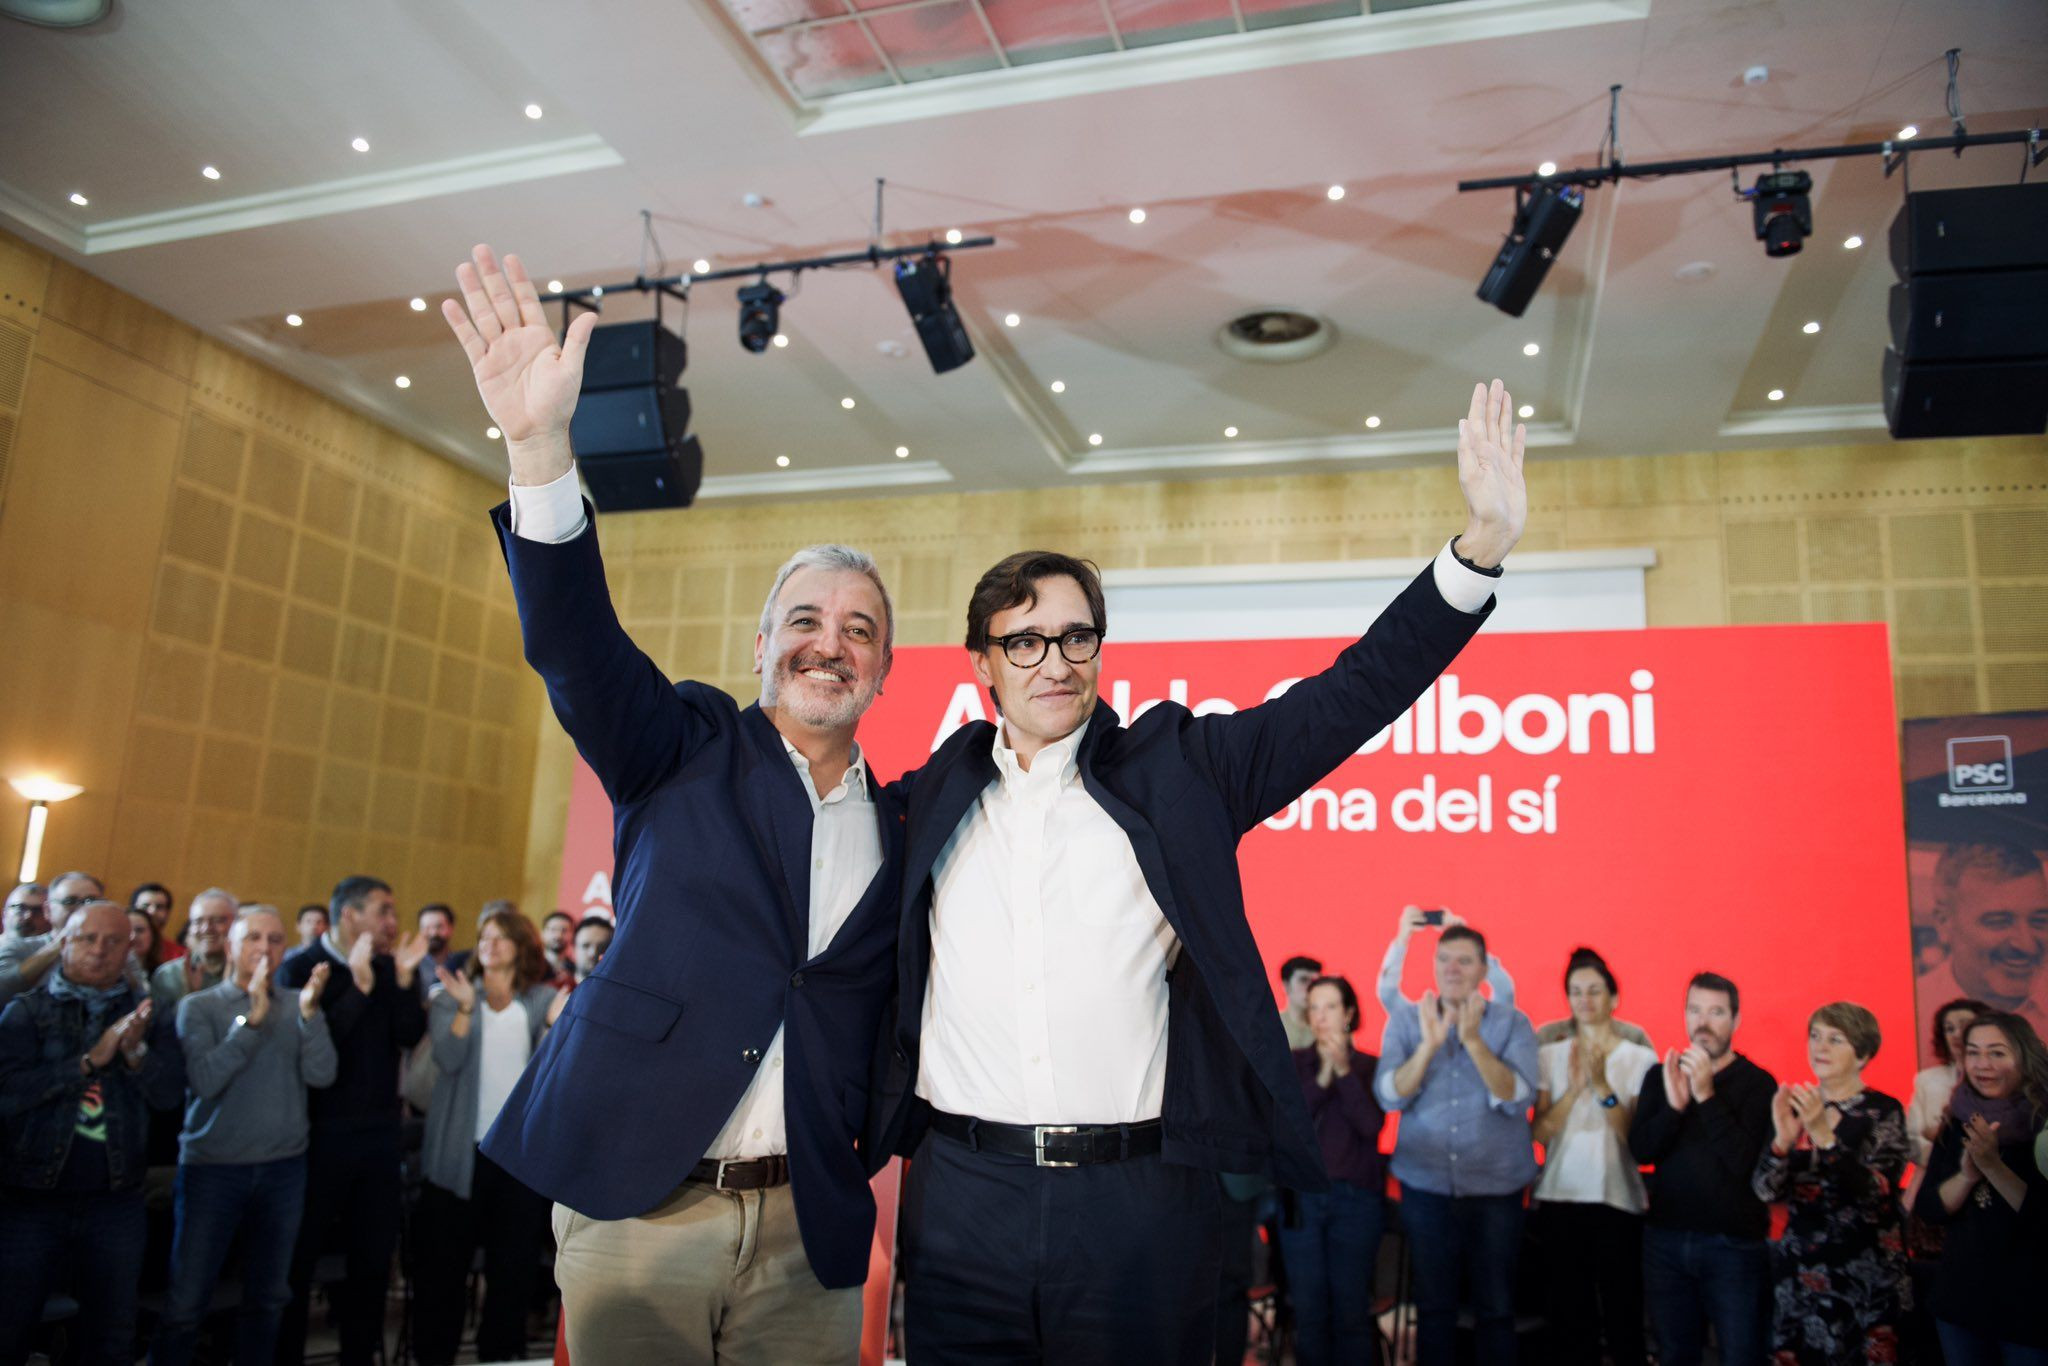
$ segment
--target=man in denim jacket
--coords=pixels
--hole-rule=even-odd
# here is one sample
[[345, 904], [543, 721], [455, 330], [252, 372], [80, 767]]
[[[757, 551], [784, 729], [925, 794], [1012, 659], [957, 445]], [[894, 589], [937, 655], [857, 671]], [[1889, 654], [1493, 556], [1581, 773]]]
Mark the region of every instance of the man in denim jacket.
[[97, 899], [80, 909], [63, 945], [61, 963], [40, 986], [14, 999], [0, 1015], [0, 1287], [0, 1365], [23, 1361], [59, 1267], [75, 1268], [81, 1360], [89, 1365], [132, 1361], [137, 1288], [146, 1243], [143, 1186], [149, 1108], [172, 1109], [183, 1099], [184, 1069], [174, 1030], [124, 978], [129, 932], [127, 914], [117, 903]]

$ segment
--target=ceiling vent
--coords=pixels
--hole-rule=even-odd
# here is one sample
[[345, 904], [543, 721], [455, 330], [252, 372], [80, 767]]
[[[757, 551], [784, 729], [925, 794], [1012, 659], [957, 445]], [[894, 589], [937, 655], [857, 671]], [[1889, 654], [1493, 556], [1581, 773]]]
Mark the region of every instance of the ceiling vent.
[[1217, 344], [1227, 354], [1237, 359], [1265, 363], [1283, 363], [1304, 360], [1320, 354], [1335, 341], [1335, 328], [1327, 319], [1292, 309], [1272, 308], [1252, 311], [1235, 318], [1220, 328], [1216, 335]]
[[96, 23], [105, 18], [111, 9], [111, 0], [0, 0], [0, 15], [38, 25], [56, 28], [82, 27]]

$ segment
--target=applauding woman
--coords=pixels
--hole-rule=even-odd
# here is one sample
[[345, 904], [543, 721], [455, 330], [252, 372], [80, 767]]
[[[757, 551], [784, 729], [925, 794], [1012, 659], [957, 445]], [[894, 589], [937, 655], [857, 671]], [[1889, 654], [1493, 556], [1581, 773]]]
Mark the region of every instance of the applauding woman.
[[1775, 1361], [1782, 1363], [1892, 1362], [1898, 1358], [1899, 1329], [1910, 1295], [1898, 1193], [1910, 1152], [1903, 1108], [1896, 1099], [1865, 1087], [1861, 1073], [1877, 1052], [1882, 1038], [1874, 1013], [1852, 1002], [1836, 1002], [1817, 1009], [1809, 1019], [1808, 1053], [1815, 1083], [1778, 1087], [1772, 1101], [1773, 1141], [1760, 1157], [1752, 1182], [1759, 1199], [1787, 1204], [1785, 1232], [1773, 1248]]
[[548, 1203], [477, 1150], [546, 1030], [558, 1015], [567, 994], [547, 985], [550, 969], [536, 927], [517, 910], [506, 907], [488, 911], [480, 922], [477, 947], [461, 975], [437, 968], [441, 987], [429, 1004], [429, 1036], [438, 1073], [428, 1114], [422, 1161], [426, 1179], [417, 1216], [419, 1255], [416, 1350], [423, 1366], [445, 1366], [456, 1358], [468, 1298], [463, 1288], [477, 1246], [484, 1248], [486, 1288], [475, 1348], [479, 1362], [527, 1358], [525, 1316], [538, 1270], [548, 1221]]
[[1989, 1010], [1976, 1016], [1963, 1037], [1963, 1076], [1950, 1101], [1948, 1117], [1937, 1135], [1914, 1210], [1918, 1217], [1947, 1228], [1930, 1304], [1948, 1366], [1976, 1366], [1980, 1363], [2048, 1363], [2048, 1309], [2044, 1309], [2044, 1287], [2048, 1287], [2048, 1179], [2034, 1159], [2035, 1138], [2048, 1116], [2048, 1054], [2029, 1022], [2017, 1014]]
[[1378, 1148], [1384, 1113], [1373, 1092], [1376, 1056], [1356, 1050], [1351, 1040], [1360, 1020], [1355, 988], [1342, 976], [1322, 976], [1309, 985], [1306, 1016], [1315, 1039], [1311, 1047], [1294, 1051], [1294, 1058], [1331, 1186], [1326, 1193], [1295, 1193], [1281, 1241], [1296, 1318], [1295, 1360], [1302, 1366], [1372, 1362], [1374, 1269], [1384, 1221], [1385, 1161]]
[[1602, 1335], [1614, 1366], [1640, 1366], [1646, 1360], [1641, 1252], [1646, 1190], [1626, 1140], [1643, 1080], [1659, 1063], [1653, 1049], [1622, 1036], [1614, 1021], [1619, 986], [1604, 959], [1590, 948], [1578, 948], [1568, 962], [1564, 981], [1572, 1014], [1566, 1036], [1539, 1047], [1539, 1086], [1534, 1113], [1534, 1137], [1545, 1149], [1544, 1166], [1534, 1189], [1536, 1230], [1545, 1254], [1546, 1312], [1557, 1362], [1599, 1362]]

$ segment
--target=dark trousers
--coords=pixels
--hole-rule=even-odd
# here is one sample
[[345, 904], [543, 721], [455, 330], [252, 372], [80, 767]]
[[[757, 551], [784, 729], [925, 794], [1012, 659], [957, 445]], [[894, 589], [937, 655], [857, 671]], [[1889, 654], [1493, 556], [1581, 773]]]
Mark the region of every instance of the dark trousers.
[[2001, 1343], [1949, 1321], [1937, 1320], [1936, 1325], [1945, 1366], [2048, 1366], [2048, 1348], [2010, 1343]]
[[1644, 1366], [1646, 1359], [1643, 1277], [1643, 1217], [1604, 1204], [1558, 1202], [1537, 1204], [1532, 1214], [1544, 1265], [1545, 1307], [1551, 1362], [1559, 1366], [1601, 1361], [1602, 1336], [1614, 1366]]
[[1477, 1359], [1488, 1366], [1510, 1366], [1518, 1359], [1513, 1307], [1515, 1273], [1524, 1217], [1523, 1193], [1494, 1196], [1445, 1196], [1403, 1186], [1401, 1215], [1413, 1268], [1419, 1366], [1450, 1366], [1454, 1359], [1461, 1271], [1470, 1286], [1470, 1300], [1476, 1323]]
[[180, 1164], [174, 1188], [175, 1230], [169, 1286], [163, 1315], [150, 1357], [151, 1366], [182, 1366], [193, 1359], [197, 1337], [224, 1263], [238, 1235], [243, 1238], [242, 1283], [234, 1360], [237, 1366], [268, 1366], [274, 1358], [281, 1319], [291, 1299], [289, 1268], [305, 1201], [307, 1164], [304, 1154], [271, 1162], [250, 1164]]
[[1116, 1366], [1136, 1362], [1205, 1366], [1213, 1359], [1219, 1262], [1219, 1189], [1214, 1173], [1164, 1162], [1157, 1155], [1071, 1168], [1036, 1167], [1030, 1160], [977, 1151], [948, 1138], [927, 1133], [911, 1161], [904, 1191], [902, 1238], [907, 1294], [905, 1333], [908, 1360], [918, 1366], [952, 1363], [1056, 1363], [1060, 1366]]
[[1220, 1182], [1220, 1247], [1215, 1361], [1221, 1366], [1242, 1366], [1249, 1339], [1249, 1294], [1253, 1279], [1259, 1210], [1268, 1192], [1254, 1188], [1254, 1193], [1242, 1199], [1233, 1194], [1229, 1177]]
[[65, 1288], [80, 1306], [70, 1331], [79, 1348], [79, 1366], [126, 1366], [133, 1361], [138, 1282], [142, 1271], [147, 1234], [143, 1191], [61, 1193], [10, 1189], [0, 1192], [0, 1366], [19, 1366], [28, 1356], [47, 1299], [55, 1288]]
[[467, 1304], [467, 1280], [477, 1247], [483, 1248], [486, 1285], [476, 1344], [477, 1361], [519, 1360], [527, 1357], [526, 1317], [537, 1278], [551, 1210], [550, 1204], [480, 1152], [475, 1153], [471, 1197], [466, 1200], [431, 1182], [424, 1184], [414, 1222], [417, 1262], [415, 1300], [416, 1349], [421, 1366], [443, 1366], [454, 1361], [460, 1345]]
[[1375, 1361], [1374, 1285], [1377, 1255], [1384, 1223], [1384, 1200], [1379, 1190], [1338, 1180], [1327, 1193], [1293, 1193], [1297, 1223], [1283, 1226], [1279, 1237], [1286, 1265], [1296, 1333], [1295, 1356], [1298, 1366], [1357, 1366]]
[[1697, 1366], [1702, 1361], [1706, 1324], [1712, 1322], [1722, 1366], [1760, 1366], [1766, 1359], [1770, 1312], [1771, 1274], [1767, 1241], [1649, 1226], [1644, 1233], [1644, 1290], [1657, 1342], [1660, 1366]]
[[280, 1328], [276, 1360], [286, 1366], [302, 1364], [314, 1267], [327, 1247], [331, 1226], [340, 1219], [347, 1274], [335, 1301], [342, 1366], [367, 1366], [383, 1349], [386, 1291], [400, 1224], [400, 1160], [398, 1127], [394, 1119], [390, 1125], [315, 1127], [309, 1150], [304, 1215], [291, 1262], [291, 1299]]

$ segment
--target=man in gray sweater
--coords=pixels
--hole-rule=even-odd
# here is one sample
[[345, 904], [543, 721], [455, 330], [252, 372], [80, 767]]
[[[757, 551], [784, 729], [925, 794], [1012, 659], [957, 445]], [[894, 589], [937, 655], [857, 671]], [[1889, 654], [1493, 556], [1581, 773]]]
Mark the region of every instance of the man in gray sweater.
[[167, 1305], [151, 1356], [152, 1366], [181, 1366], [189, 1360], [224, 1259], [239, 1233], [244, 1241], [244, 1279], [235, 1355], [237, 1366], [267, 1366], [273, 1359], [281, 1316], [290, 1299], [288, 1274], [304, 1201], [308, 1139], [307, 1087], [327, 1087], [336, 1076], [337, 1054], [320, 1003], [329, 968], [321, 963], [301, 991], [276, 1003], [273, 973], [287, 950], [286, 930], [275, 908], [254, 904], [241, 908], [228, 933], [227, 977], [178, 1003], [177, 1031], [188, 1062], [188, 1093], [175, 1195], [176, 1227]]

